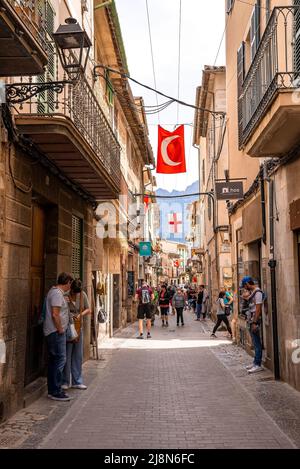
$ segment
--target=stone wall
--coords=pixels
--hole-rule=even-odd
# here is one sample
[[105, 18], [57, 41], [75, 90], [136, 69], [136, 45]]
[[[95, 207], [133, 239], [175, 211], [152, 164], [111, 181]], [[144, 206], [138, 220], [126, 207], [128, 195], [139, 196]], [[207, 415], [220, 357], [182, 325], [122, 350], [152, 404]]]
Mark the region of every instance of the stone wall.
[[[0, 155], [0, 219], [0, 327], [7, 347], [7, 363], [0, 366], [0, 403], [3, 410], [3, 419], [23, 405], [27, 331], [27, 318], [31, 297], [30, 274], [32, 229], [31, 225], [32, 205], [35, 201], [46, 209], [45, 266], [44, 277], [46, 291], [56, 280], [57, 274], [62, 271], [71, 272], [72, 238], [72, 213], [82, 217], [84, 233], [83, 254], [83, 280], [85, 288], [90, 296], [92, 278], [91, 274], [93, 250], [92, 242], [93, 234], [93, 209], [85, 201], [39, 163], [34, 163], [29, 156], [11, 146], [9, 151], [8, 143], [2, 143]], [[90, 353], [90, 319], [87, 318], [84, 325], [84, 358], [88, 360]]]

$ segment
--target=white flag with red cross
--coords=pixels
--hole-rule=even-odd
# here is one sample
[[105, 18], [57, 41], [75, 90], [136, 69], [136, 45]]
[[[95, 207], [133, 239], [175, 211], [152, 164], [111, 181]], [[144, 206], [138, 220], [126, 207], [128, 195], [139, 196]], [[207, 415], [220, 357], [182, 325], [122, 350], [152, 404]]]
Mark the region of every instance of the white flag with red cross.
[[168, 215], [169, 231], [172, 234], [182, 234], [183, 232], [183, 228], [182, 213], [172, 213]]

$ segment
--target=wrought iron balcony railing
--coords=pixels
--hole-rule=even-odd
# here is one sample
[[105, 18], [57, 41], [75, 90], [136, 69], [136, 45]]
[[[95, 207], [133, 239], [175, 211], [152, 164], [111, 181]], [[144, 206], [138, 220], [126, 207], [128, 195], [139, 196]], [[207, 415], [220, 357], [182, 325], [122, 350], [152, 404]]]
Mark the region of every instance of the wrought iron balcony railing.
[[10, 5], [21, 20], [22, 23], [27, 29], [31, 34], [33, 38], [37, 41], [44, 51], [47, 52], [47, 7], [48, 1], [28, 0], [1, 0], [0, 3], [1, 7], [4, 8], [8, 5]]
[[[40, 93], [32, 97], [25, 103], [19, 105], [15, 103], [14, 107], [20, 116], [39, 117], [47, 117], [49, 124], [60, 118], [64, 118], [72, 123], [78, 131], [81, 137], [86, 141], [93, 152], [94, 156], [104, 169], [112, 180], [116, 187], [120, 187], [121, 172], [120, 167], [120, 146], [116, 137], [97, 99], [93, 90], [86, 79], [82, 76], [78, 82], [74, 83], [70, 82], [62, 83], [63, 91], [53, 88]], [[26, 94], [26, 84], [24, 84], [24, 89], [17, 83], [15, 93]]]
[[267, 110], [280, 91], [292, 91], [300, 88], [300, 4], [295, 6], [279, 7], [274, 8], [271, 15], [262, 38], [258, 49], [247, 74], [242, 84], [240, 94], [238, 98], [239, 130], [239, 144], [241, 148], [245, 145], [251, 136], [254, 130], [264, 116]]

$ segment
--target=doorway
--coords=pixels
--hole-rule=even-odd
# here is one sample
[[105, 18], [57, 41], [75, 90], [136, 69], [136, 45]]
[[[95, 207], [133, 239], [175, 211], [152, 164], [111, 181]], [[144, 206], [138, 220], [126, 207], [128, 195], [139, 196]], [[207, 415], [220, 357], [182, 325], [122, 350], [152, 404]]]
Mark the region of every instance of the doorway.
[[29, 290], [30, 294], [27, 318], [27, 331], [26, 354], [25, 387], [43, 374], [45, 367], [45, 352], [42, 325], [38, 323], [41, 315], [44, 293], [45, 263], [45, 245], [46, 223], [46, 212], [44, 207], [36, 203], [33, 203], [32, 210], [32, 230], [31, 253], [29, 272]]

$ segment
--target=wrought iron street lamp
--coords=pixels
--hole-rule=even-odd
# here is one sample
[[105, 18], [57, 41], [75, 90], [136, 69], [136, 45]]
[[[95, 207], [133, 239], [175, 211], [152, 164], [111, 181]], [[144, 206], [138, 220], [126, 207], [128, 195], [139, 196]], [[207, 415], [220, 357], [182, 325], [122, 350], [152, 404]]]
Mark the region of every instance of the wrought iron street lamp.
[[[92, 44], [86, 32], [81, 28], [76, 19], [72, 18], [67, 18], [65, 21], [66, 25], [60, 25], [57, 31], [52, 34], [63, 68], [71, 79], [78, 79], [80, 73], [85, 73], [90, 49]], [[85, 58], [84, 55], [84, 50], [86, 49]]]
[[86, 32], [81, 28], [76, 19], [72, 18], [65, 19], [65, 25], [60, 25], [57, 31], [52, 34], [62, 66], [68, 76], [68, 80], [44, 82], [40, 83], [14, 83], [6, 86], [6, 102], [9, 104], [15, 104], [22, 103], [42, 92], [49, 90], [53, 91], [59, 94], [63, 91], [66, 84], [71, 84], [79, 80], [80, 76], [85, 73], [90, 50], [92, 44]]

